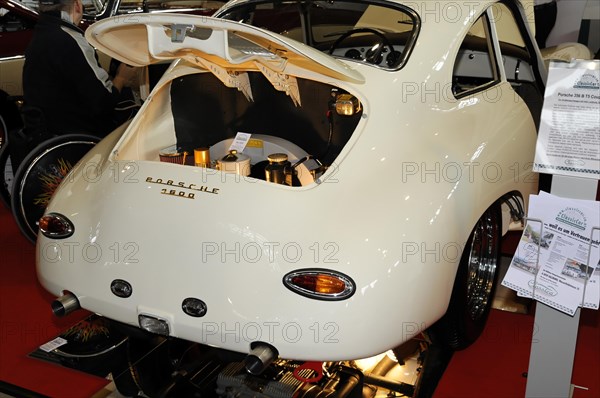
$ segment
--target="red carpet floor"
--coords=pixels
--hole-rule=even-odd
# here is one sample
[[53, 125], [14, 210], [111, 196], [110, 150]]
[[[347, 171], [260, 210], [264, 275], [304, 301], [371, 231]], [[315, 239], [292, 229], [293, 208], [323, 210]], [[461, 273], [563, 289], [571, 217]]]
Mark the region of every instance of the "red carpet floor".
[[[467, 349], [454, 354], [436, 390], [434, 398], [502, 398], [525, 397], [526, 379], [523, 375], [528, 369], [529, 358], [532, 336], [535, 342], [534, 325], [534, 316], [493, 310], [484, 333], [476, 343]], [[573, 398], [600, 398], [600, 317], [598, 311], [584, 310], [581, 315], [577, 347], [572, 378], [572, 384], [588, 388], [588, 390], [576, 389]]]
[[87, 315], [84, 311], [79, 311], [63, 318], [57, 318], [52, 314], [50, 303], [54, 298], [37, 283], [34, 259], [35, 247], [21, 235], [11, 215], [4, 206], [0, 203], [0, 380], [47, 396], [68, 398], [75, 397], [89, 397], [108, 383], [106, 380], [39, 360], [28, 358], [28, 354], [33, 351], [40, 345], [54, 338], [61, 332]]
[[[34, 259], [34, 246], [21, 236], [12, 217], [5, 207], [0, 204], [0, 380], [47, 396], [64, 398], [89, 397], [108, 383], [104, 379], [28, 357], [29, 353], [87, 315], [83, 310], [60, 319], [51, 314], [50, 303], [54, 297], [49, 294], [36, 282]], [[534, 326], [534, 316], [503, 312], [494, 310], [482, 337], [467, 350], [455, 353], [437, 388], [434, 398], [510, 398], [524, 397], [527, 382], [522, 373], [527, 372], [529, 354]], [[584, 310], [582, 313], [572, 382], [589, 390], [575, 390], [574, 398], [600, 398], [600, 318], [598, 311]]]

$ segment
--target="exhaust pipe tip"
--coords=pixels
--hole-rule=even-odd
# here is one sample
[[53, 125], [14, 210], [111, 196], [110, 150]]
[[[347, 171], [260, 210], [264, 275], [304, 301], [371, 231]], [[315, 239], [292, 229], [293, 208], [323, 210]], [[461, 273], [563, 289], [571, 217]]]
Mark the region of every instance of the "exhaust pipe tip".
[[261, 375], [279, 355], [278, 350], [271, 345], [263, 342], [253, 342], [250, 346], [250, 351], [244, 361], [245, 367], [247, 372], [253, 375]]
[[80, 308], [80, 304], [77, 298], [73, 293], [67, 293], [62, 296], [54, 300], [51, 304], [52, 310], [54, 315], [58, 317], [64, 316]]

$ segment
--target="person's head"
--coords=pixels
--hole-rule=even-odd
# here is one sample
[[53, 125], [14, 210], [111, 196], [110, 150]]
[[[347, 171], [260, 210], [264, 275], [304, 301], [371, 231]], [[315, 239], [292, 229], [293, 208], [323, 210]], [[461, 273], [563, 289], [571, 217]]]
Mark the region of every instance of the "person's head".
[[70, 15], [75, 25], [79, 24], [82, 18], [83, 14], [83, 7], [82, 0], [40, 0], [39, 9], [40, 13], [60, 14], [63, 10]]

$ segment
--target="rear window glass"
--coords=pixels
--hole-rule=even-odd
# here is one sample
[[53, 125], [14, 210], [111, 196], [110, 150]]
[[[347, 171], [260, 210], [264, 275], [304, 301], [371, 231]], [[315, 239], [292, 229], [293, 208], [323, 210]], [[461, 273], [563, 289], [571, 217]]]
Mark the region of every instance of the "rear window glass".
[[378, 3], [341, 1], [278, 1], [276, 2], [254, 2], [240, 5], [223, 13], [219, 17], [256, 26], [282, 35], [304, 43], [331, 55], [363, 62], [388, 69], [398, 69], [405, 63], [416, 39], [419, 23], [416, 13], [409, 9], [398, 6], [392, 7]]

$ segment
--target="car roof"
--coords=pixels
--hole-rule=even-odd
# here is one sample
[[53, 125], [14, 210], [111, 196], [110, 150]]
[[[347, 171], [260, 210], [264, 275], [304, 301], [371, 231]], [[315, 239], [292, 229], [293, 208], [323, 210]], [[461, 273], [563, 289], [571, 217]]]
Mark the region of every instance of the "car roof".
[[31, 18], [37, 20], [39, 16], [38, 12], [33, 9], [28, 7], [19, 1], [11, 0], [0, 0], [0, 7], [7, 9], [11, 12]]

